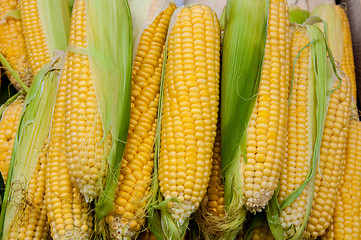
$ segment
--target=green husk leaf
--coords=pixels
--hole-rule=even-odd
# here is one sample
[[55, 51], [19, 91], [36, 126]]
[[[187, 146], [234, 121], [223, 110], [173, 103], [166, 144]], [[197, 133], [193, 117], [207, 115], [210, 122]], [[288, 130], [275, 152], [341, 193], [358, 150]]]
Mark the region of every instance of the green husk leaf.
[[0, 218], [0, 237], [7, 239], [6, 234], [16, 214], [17, 209], [21, 204], [24, 199], [24, 194], [38, 161], [40, 155], [43, 149], [44, 144], [48, 136], [51, 124], [57, 89], [60, 73], [64, 60], [64, 53], [56, 52], [51, 63], [45, 64], [35, 77], [32, 84], [29, 92], [26, 97], [14, 143], [4, 197]]
[[4, 181], [1, 171], [0, 174], [0, 210], [2, 206], [2, 205], [3, 195], [4, 197], [5, 185]]
[[60, 50], [65, 51], [67, 48], [70, 29], [70, 15], [69, 6], [67, 1], [57, 1], [41, 0], [37, 0], [37, 5], [42, 27], [44, 32], [49, 53], [52, 59], [54, 50]]
[[264, 212], [260, 212], [262, 213], [258, 213], [254, 215], [253, 215], [249, 223], [249, 225], [246, 232], [245, 231], [244, 239], [247, 240], [252, 240], [253, 236], [254, 230], [259, 227], [262, 227], [262, 225], [267, 224]]
[[295, 5], [291, 7], [289, 11], [289, 19], [290, 23], [292, 23], [303, 24], [310, 15], [310, 13], [306, 10], [300, 8], [296, 5]]
[[29, 92], [29, 87], [26, 86], [22, 81], [17, 71], [15, 71], [5, 57], [0, 53], [0, 62], [5, 69], [13, 76], [17, 83], [21, 86], [23, 90], [27, 93]]
[[328, 36], [328, 45], [331, 50], [335, 60], [341, 63], [342, 58], [343, 54], [343, 39], [342, 22], [335, 9], [335, 3], [324, 4], [320, 5], [313, 9], [310, 16], [316, 16], [322, 19], [322, 22], [317, 23], [317, 25], [322, 31], [324, 26], [323, 22], [327, 22], [327, 33], [325, 32]]
[[249, 122], [257, 97], [264, 54], [267, 32], [269, 1], [231, 0], [227, 2], [224, 15], [225, 17], [225, 30], [223, 42], [222, 72], [221, 87], [221, 130], [222, 134], [221, 139], [221, 160], [222, 174], [224, 178], [224, 183], [226, 211], [226, 215], [230, 216], [224, 226], [230, 234], [228, 239], [234, 238], [236, 235], [230, 232], [238, 232], [242, 227], [242, 223], [245, 219], [246, 211], [244, 207], [244, 195], [242, 169], [246, 161], [246, 146], [247, 142], [246, 135]]
[[266, 207], [266, 213], [267, 221], [273, 236], [277, 240], [283, 239], [283, 229], [280, 222], [279, 215], [279, 206], [277, 198], [279, 190], [279, 187], [276, 193], [273, 195], [269, 203]]
[[126, 0], [117, 1], [107, 0], [88, 0], [87, 17], [87, 41], [88, 51], [91, 73], [98, 103], [99, 111], [103, 127], [103, 137], [102, 141], [106, 141], [107, 137], [111, 134], [112, 140], [112, 146], [107, 157], [108, 168], [105, 186], [96, 204], [95, 212], [97, 222], [104, 218], [113, 208], [116, 187], [120, 172], [121, 163], [127, 138], [130, 118], [130, 102], [131, 88], [132, 66], [132, 31], [130, 11]]
[[313, 67], [312, 71], [314, 75], [315, 81], [316, 100], [315, 104], [316, 120], [316, 128], [315, 137], [311, 161], [307, 177], [303, 183], [283, 200], [279, 205], [277, 201], [271, 201], [268, 208], [267, 219], [272, 232], [276, 240], [283, 239], [283, 234], [275, 235], [274, 230], [279, 228], [280, 224], [278, 216], [278, 213], [294, 202], [301, 194], [303, 190], [307, 187], [307, 199], [306, 212], [302, 224], [289, 239], [300, 239], [307, 224], [311, 212], [313, 199], [314, 195], [315, 179], [318, 166], [321, 145], [324, 127], [328, 105], [332, 91], [332, 86], [334, 79], [334, 72], [336, 76], [338, 76], [334, 65], [332, 54], [329, 49], [327, 43], [327, 25], [324, 21], [324, 33], [315, 24], [323, 21], [319, 18], [312, 17], [304, 25], [309, 33], [311, 52]]
[[1, 25], [2, 23], [2, 21], [6, 21], [6, 19], [17, 19], [17, 20], [21, 19], [20, 10], [18, 9], [12, 9], [5, 13], [0, 23]]
[[74, 3], [75, 0], [67, 0], [69, 9], [69, 12], [72, 13], [72, 11]]
[[[221, 102], [222, 106], [221, 110], [222, 128], [222, 150], [221, 154], [222, 158], [222, 171], [226, 177], [233, 163], [240, 160], [240, 149], [245, 146], [240, 146], [246, 135], [249, 120], [254, 107], [258, 90], [261, 72], [267, 28], [268, 4], [263, 1], [242, 1], [232, 0], [227, 3], [226, 10], [226, 26], [223, 47], [222, 70], [222, 98]], [[250, 26], [247, 28], [240, 25]], [[231, 197], [226, 201], [230, 202]], [[240, 112], [239, 109], [245, 109]], [[235, 131], [240, 134], [234, 134]]]

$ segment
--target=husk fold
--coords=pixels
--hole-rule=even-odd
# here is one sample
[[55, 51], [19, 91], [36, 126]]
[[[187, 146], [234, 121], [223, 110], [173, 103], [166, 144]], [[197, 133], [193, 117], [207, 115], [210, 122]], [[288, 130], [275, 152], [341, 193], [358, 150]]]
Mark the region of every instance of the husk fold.
[[112, 140], [112, 146], [106, 158], [108, 165], [106, 181], [104, 186], [96, 203], [95, 211], [97, 223], [103, 218], [113, 209], [115, 193], [120, 172], [121, 162], [125, 147], [127, 137], [130, 118], [130, 100], [132, 65], [132, 28], [131, 24], [130, 11], [126, 0], [117, 1], [109, 0], [100, 1], [96, 0], [88, 0], [87, 17], [87, 53], [89, 57], [91, 77], [92, 77], [103, 128], [103, 137], [102, 141], [106, 141], [107, 137], [111, 134]]
[[225, 217], [223, 222], [220, 227], [224, 234], [221, 239], [234, 239], [238, 231], [242, 228], [242, 224], [246, 216], [246, 210], [244, 206], [243, 169], [246, 159], [247, 130], [251, 115], [256, 102], [260, 79], [267, 33], [269, 1], [229, 0], [227, 3], [224, 14], [225, 20], [225, 30], [223, 42], [223, 49], [221, 83], [221, 160], [222, 173], [224, 180], [225, 202]]
[[306, 10], [302, 9], [295, 5], [291, 7], [290, 8], [289, 13], [290, 23], [294, 23], [303, 24], [310, 15], [310, 13]]
[[67, 1], [55, 1], [41, 0], [37, 0], [37, 5], [40, 18], [46, 40], [48, 51], [52, 59], [54, 50], [60, 50], [65, 51], [67, 48], [68, 40], [70, 29], [70, 13], [69, 6]]
[[[316, 16], [322, 18], [327, 24], [328, 45], [332, 52], [334, 58], [340, 65], [343, 55], [343, 30], [341, 18], [338, 15], [335, 8], [335, 3], [329, 3], [327, 4], [323, 4], [316, 7], [310, 14], [310, 16]], [[316, 25], [323, 31], [323, 26], [322, 22]]]
[[[318, 17], [311, 17], [305, 22], [303, 26], [309, 34], [310, 42], [306, 47], [310, 47], [310, 53], [313, 65], [309, 73], [309, 77], [314, 77], [315, 89], [315, 101], [313, 105], [316, 116], [315, 124], [316, 132], [310, 134], [315, 134], [315, 139], [313, 143], [313, 150], [308, 172], [307, 176], [304, 182], [290, 194], [280, 203], [278, 202], [277, 197], [278, 193], [276, 192], [266, 209], [267, 220], [273, 235], [276, 240], [284, 239], [283, 236], [283, 230], [279, 219], [279, 215], [281, 211], [292, 204], [301, 194], [307, 186], [307, 197], [306, 212], [304, 216], [302, 224], [289, 239], [294, 240], [301, 238], [311, 213], [314, 195], [315, 179], [318, 167], [321, 144], [328, 105], [331, 94], [334, 90], [332, 86], [336, 77], [341, 81], [337, 73], [332, 53], [329, 48], [327, 42], [327, 24]], [[316, 24], [318, 23], [323, 23], [323, 32]], [[294, 60], [297, 61], [298, 57]]]
[[0, 218], [0, 237], [7, 239], [6, 235], [18, 210], [18, 207], [24, 205], [24, 199], [27, 187], [36, 166], [44, 145], [48, 137], [52, 119], [54, 106], [56, 98], [57, 87], [61, 69], [64, 61], [64, 52], [57, 51], [54, 55], [52, 62], [45, 65], [38, 73], [34, 79], [29, 92], [26, 97], [21, 115], [18, 129], [16, 135], [10, 163], [9, 171]]

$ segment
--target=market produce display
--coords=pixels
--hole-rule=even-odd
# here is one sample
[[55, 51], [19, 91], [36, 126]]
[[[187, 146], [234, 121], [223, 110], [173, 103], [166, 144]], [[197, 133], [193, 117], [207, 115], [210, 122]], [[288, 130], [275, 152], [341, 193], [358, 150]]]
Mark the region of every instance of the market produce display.
[[361, 22], [356, 21], [361, 14], [361, 2], [324, 0], [315, 1], [269, 0], [56, 0], [0, 0], [0, 56], [1, 72], [0, 99], [4, 99], [0, 108], [0, 240], [40, 239], [195, 240], [246, 240], [321, 239], [326, 240], [361, 239], [361, 192], [361, 123], [359, 119]]

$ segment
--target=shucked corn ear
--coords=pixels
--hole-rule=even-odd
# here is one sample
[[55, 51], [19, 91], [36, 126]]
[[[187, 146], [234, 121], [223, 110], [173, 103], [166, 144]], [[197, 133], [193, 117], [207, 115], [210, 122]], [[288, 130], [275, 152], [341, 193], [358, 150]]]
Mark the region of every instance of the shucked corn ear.
[[246, 159], [241, 159], [241, 164], [247, 162], [244, 167], [244, 186], [246, 201], [246, 208], [252, 211], [258, 211], [264, 207], [272, 196], [278, 185], [283, 160], [285, 152], [287, 117], [287, 101], [290, 77], [290, 69], [289, 65], [290, 61], [290, 38], [288, 16], [288, 8], [287, 1], [276, 1], [270, 0], [268, 20], [268, 31], [262, 68], [258, 94], [254, 109], [252, 113], [247, 131], [247, 140]]
[[[64, 136], [65, 120], [65, 97], [67, 93], [67, 87], [70, 83], [71, 79], [68, 74], [68, 65], [72, 63], [71, 60], [72, 55], [68, 52], [65, 62], [64, 68], [62, 69], [56, 96], [56, 100], [50, 133], [49, 147], [48, 147], [46, 167], [46, 188], [45, 201], [47, 209], [47, 217], [50, 225], [51, 235], [53, 239], [60, 239], [69, 238], [80, 239], [82, 238], [89, 239], [92, 232], [93, 222], [93, 216], [88, 211], [88, 207], [83, 196], [81, 194], [78, 187], [71, 182], [71, 178], [66, 163]], [[70, 37], [70, 44], [74, 38], [74, 30], [73, 26]], [[78, 0], [73, 7], [76, 9], [82, 6]], [[72, 23], [77, 20], [77, 15], [73, 15]]]
[[[81, 194], [78, 186], [72, 182], [70, 172], [67, 164], [65, 131], [66, 127], [66, 110], [68, 105], [66, 102], [67, 95], [71, 94], [70, 87], [73, 82], [73, 67], [79, 64], [79, 59], [75, 58], [77, 56], [75, 53], [68, 51], [63, 69], [60, 76], [50, 135], [49, 148], [47, 161], [46, 202], [48, 214], [47, 214], [51, 229], [51, 235], [53, 239], [61, 239], [67, 237], [77, 239], [83, 238], [89, 239], [93, 230], [93, 214], [88, 213], [88, 207], [84, 198]], [[71, 22], [69, 42], [69, 46], [74, 46], [76, 39], [81, 38], [82, 32], [76, 29], [84, 27], [85, 23], [81, 21], [86, 12], [85, 1], [77, 0], [74, 5], [74, 9]], [[81, 23], [77, 25], [74, 23]]]
[[[280, 183], [280, 191], [278, 197], [280, 202], [296, 188], [302, 184], [307, 175], [308, 165], [312, 158], [314, 143], [315, 139], [313, 134], [316, 130], [316, 118], [314, 110], [315, 94], [315, 81], [312, 70], [313, 66], [309, 47], [307, 47], [301, 53], [293, 69], [294, 78], [290, 105], [288, 113], [289, 117], [288, 130], [288, 147], [286, 160], [282, 172]], [[290, 206], [280, 213], [280, 219], [283, 229], [291, 227], [290, 231], [294, 230], [291, 225], [292, 224], [297, 227], [301, 224], [305, 213], [305, 208], [307, 196], [307, 187], [301, 196]], [[301, 27], [297, 27], [293, 30], [291, 48], [291, 59], [295, 60], [298, 53], [309, 43], [309, 39], [307, 31]], [[288, 234], [284, 237], [292, 236], [292, 234]]]
[[39, 71], [44, 64], [50, 62], [52, 58], [54, 50], [66, 50], [69, 33], [70, 19], [70, 13], [68, 4], [66, 0], [53, 1], [41, 0], [18, 0], [21, 19], [27, 54], [29, 61], [31, 72], [34, 76]]
[[18, 128], [19, 122], [20, 117], [24, 102], [24, 96], [20, 96], [15, 99], [11, 99], [12, 102], [7, 106], [4, 105], [1, 107], [3, 111], [1, 115], [0, 126], [0, 171], [3, 177], [5, 183], [6, 181], [13, 147], [15, 138], [16, 132]]
[[69, 49], [66, 63], [67, 71], [66, 76], [70, 85], [66, 87], [66, 92], [63, 99], [58, 99], [69, 103], [64, 105], [65, 123], [64, 129], [66, 157], [66, 161], [72, 182], [77, 187], [88, 202], [98, 197], [103, 186], [107, 168], [106, 156], [108, 155], [111, 144], [111, 140], [110, 133], [106, 134], [107, 138], [103, 139], [103, 128], [97, 102], [96, 95], [91, 74], [93, 73], [90, 68], [88, 55], [79, 53], [71, 48], [87, 48], [87, 15], [88, 1], [82, 0], [77, 0], [75, 3], [72, 18], [69, 42]]
[[71, 38], [69, 44], [67, 66], [67, 77], [68, 81], [65, 98], [60, 101], [66, 101], [65, 112], [64, 138], [66, 162], [73, 182], [80, 190], [87, 201], [97, 198], [95, 211], [97, 221], [101, 221], [114, 207], [114, 197], [129, 126], [131, 83], [132, 51], [132, 36], [130, 15], [128, 6], [125, 0], [115, 2], [110, 0], [103, 1], [91, 0], [77, 0], [74, 6]]
[[[343, 77], [341, 86], [337, 80], [333, 85], [333, 88], [338, 90], [332, 93], [328, 106], [328, 110], [324, 129], [320, 152], [320, 159], [318, 165], [318, 174], [316, 174], [315, 191], [316, 193], [314, 197], [312, 210], [304, 236], [315, 238], [323, 234], [330, 224], [334, 211], [334, 207], [337, 200], [337, 193], [341, 183], [344, 168], [346, 151], [346, 143], [350, 113], [351, 96], [350, 89], [352, 85], [348, 76], [340, 72], [340, 75]], [[321, 5], [314, 10], [310, 15], [316, 14], [321, 17], [325, 17], [328, 22], [328, 42], [332, 53], [335, 57], [336, 64], [341, 62], [341, 69], [343, 64], [346, 69], [348, 65], [344, 59], [348, 58], [345, 52], [343, 41], [342, 24], [341, 20], [337, 14], [336, 9], [334, 4]]]
[[338, 239], [336, 240], [349, 239], [360, 239], [361, 235], [361, 213], [360, 215], [361, 207], [360, 205], [361, 201], [361, 127], [361, 122], [354, 120], [350, 120], [349, 132], [347, 142], [347, 149], [345, 171], [343, 178], [343, 185], [340, 187], [338, 199], [336, 203], [334, 216], [333, 217], [333, 222], [327, 232], [321, 239], [330, 240]]
[[33, 239], [41, 239], [48, 234], [46, 226], [46, 207], [44, 202], [45, 188], [45, 183], [46, 147], [45, 148], [48, 137], [55, 97], [56, 88], [58, 81], [59, 71], [63, 62], [61, 56], [55, 56], [53, 62], [46, 65], [39, 72], [35, 79], [25, 100], [23, 109], [13, 148], [9, 170], [8, 179], [6, 186], [0, 219], [0, 236], [4, 239], [24, 239], [27, 237]]
[[315, 238], [323, 234], [330, 224], [334, 211], [335, 205], [337, 202], [337, 194], [341, 186], [345, 166], [347, 145], [346, 144], [351, 111], [351, 86], [349, 80], [343, 76], [340, 87], [338, 79], [333, 83], [333, 89], [336, 89], [331, 95], [327, 112], [321, 146], [318, 167], [318, 172], [316, 173], [315, 192], [312, 209], [308, 224], [304, 236]]
[[242, 226], [245, 215], [244, 206], [251, 211], [261, 211], [271, 198], [278, 185], [285, 149], [287, 118], [287, 103], [290, 78], [289, 55], [290, 41], [289, 37], [288, 6], [286, 1], [271, 1], [228, 1], [226, 11], [225, 33], [222, 62], [222, 106], [221, 110], [222, 126], [221, 156], [222, 160], [222, 172], [225, 179], [225, 203], [226, 215], [229, 219], [224, 227], [234, 231]]
[[[220, 32], [218, 19], [214, 11], [207, 6], [197, 4], [180, 8], [174, 12], [171, 22], [167, 43], [166, 52], [167, 59], [164, 71], [164, 84], [161, 90], [161, 109], [158, 116], [161, 117], [161, 128], [158, 120], [158, 132], [160, 136], [160, 143], [156, 141], [155, 174], [158, 178], [159, 184], [158, 206], [154, 206], [149, 215], [150, 219], [149, 226], [154, 233], [160, 237], [164, 234], [167, 239], [183, 239], [188, 225], [190, 215], [197, 209], [206, 191], [210, 175], [212, 150], [215, 139], [219, 96], [218, 94], [220, 62]], [[161, 219], [157, 219], [157, 224], [151, 222], [154, 215], [154, 208], [159, 208]], [[153, 181], [152, 188], [157, 190], [158, 182]], [[154, 232], [153, 225], [158, 232]]]
[[[18, 0], [0, 0], [0, 33], [1, 31], [0, 40], [0, 53], [4, 56], [15, 71], [19, 74], [22, 81], [29, 87], [32, 80], [32, 73], [29, 66], [29, 61], [26, 49], [24, 37], [22, 31], [22, 22], [19, 14], [17, 10], [18, 4]], [[19, 90], [21, 87], [16, 81], [9, 71], [5, 71], [9, 79], [15, 88]]]
[[[281, 179], [280, 191], [278, 197], [280, 204], [280, 223], [284, 231], [284, 238], [297, 239], [301, 237], [312, 238], [322, 235], [331, 222], [338, 191], [342, 177], [345, 161], [346, 141], [350, 111], [351, 96], [349, 83], [346, 78], [340, 79], [334, 77], [331, 54], [326, 47], [327, 39], [323, 38], [323, 33], [317, 26], [306, 23], [305, 27], [296, 28], [292, 37], [292, 60], [296, 61], [294, 71], [293, 87], [291, 97], [291, 104], [289, 109], [288, 152]], [[331, 59], [331, 64], [327, 58], [328, 54]]]
[[122, 239], [125, 237], [132, 237], [138, 233], [145, 222], [146, 210], [148, 205], [150, 188], [154, 162], [154, 156], [153, 151], [156, 127], [156, 122], [158, 110], [159, 95], [159, 91], [163, 61], [163, 51], [170, 19], [175, 8], [175, 6], [167, 1], [163, 1], [163, 6], [159, 6], [160, 9], [164, 9], [151, 23], [144, 31], [140, 39], [137, 54], [133, 65], [130, 124], [124, 155], [122, 162], [121, 173], [119, 178], [115, 201], [115, 206], [112, 212], [107, 216], [106, 220], [110, 228], [110, 232], [113, 239]]

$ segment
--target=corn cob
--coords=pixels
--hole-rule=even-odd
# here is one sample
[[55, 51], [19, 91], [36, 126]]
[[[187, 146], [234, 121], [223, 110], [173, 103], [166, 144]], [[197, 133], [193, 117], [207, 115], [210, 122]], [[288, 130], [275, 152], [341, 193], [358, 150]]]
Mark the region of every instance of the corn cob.
[[[297, 187], [302, 184], [307, 175], [308, 165], [312, 157], [313, 143], [314, 141], [311, 133], [315, 131], [313, 123], [315, 117], [311, 108], [315, 98], [312, 79], [308, 77], [309, 73], [308, 69], [312, 67], [309, 48], [304, 48], [294, 67], [294, 81], [291, 102], [289, 107], [288, 140], [287, 158], [282, 173], [280, 183], [280, 191], [278, 197], [280, 203]], [[280, 219], [283, 229], [286, 229], [292, 225], [299, 226], [302, 222], [303, 217], [305, 213], [305, 205], [307, 194], [307, 189], [305, 189], [302, 195], [290, 206], [280, 213]], [[295, 28], [292, 35], [291, 52], [291, 59], [294, 60], [301, 49], [309, 43], [309, 39], [306, 30], [302, 28]], [[291, 236], [291, 233], [285, 236]]]
[[[70, 87], [74, 85], [72, 77], [74, 73], [73, 70], [79, 63], [79, 54], [68, 52], [65, 64], [60, 77], [51, 130], [50, 134], [49, 151], [47, 161], [46, 180], [46, 196], [45, 196], [48, 214], [47, 214], [51, 229], [51, 236], [55, 239], [89, 239], [92, 232], [93, 222], [93, 217], [88, 211], [88, 207], [77, 185], [72, 183], [70, 174], [67, 167], [66, 150], [66, 133], [64, 137], [66, 122], [66, 110], [69, 105], [66, 101], [68, 95], [72, 95]], [[83, 33], [79, 29], [81, 25], [76, 25], [76, 23], [81, 23], [86, 10], [84, 0], [77, 0], [74, 4], [74, 9], [71, 22], [71, 26], [69, 44], [75, 44], [76, 39], [81, 38], [78, 34]]]
[[159, 182], [160, 190], [165, 200], [174, 197], [178, 198], [179, 202], [169, 201], [167, 209], [178, 227], [183, 225], [198, 207], [206, 192], [211, 172], [211, 160], [213, 145], [215, 139], [219, 97], [218, 93], [220, 62], [220, 32], [218, 19], [215, 13], [208, 7], [204, 5], [195, 5], [181, 8], [168, 39], [168, 57], [165, 72], [160, 153], [159, 157]]
[[[320, 148], [320, 159], [318, 163], [318, 169], [315, 176], [314, 195], [312, 206], [312, 210], [304, 233], [304, 237], [309, 238], [315, 238], [323, 234], [331, 221], [344, 168], [346, 147], [346, 140], [348, 129], [348, 123], [350, 116], [350, 107], [351, 101], [350, 84], [347, 79], [343, 79], [342, 84], [338, 87], [339, 82], [335, 81], [332, 87], [336, 89], [332, 94], [329, 101]], [[295, 67], [295, 75], [294, 86], [296, 91], [293, 91], [289, 115], [289, 139], [288, 146], [287, 165], [281, 179], [281, 188], [279, 196], [279, 201], [283, 201], [285, 197], [298, 187], [304, 182], [309, 171], [312, 155], [314, 151], [314, 140], [311, 133], [315, 131], [315, 116], [312, 116], [314, 106], [312, 94], [313, 90], [311, 76], [308, 80], [309, 73], [309, 69], [313, 68], [310, 59], [310, 53], [307, 57], [302, 55], [298, 60], [301, 65]], [[304, 224], [304, 218], [306, 211], [308, 202], [310, 185], [304, 189], [302, 194], [290, 205], [283, 210], [280, 218], [283, 229], [288, 229], [285, 233], [285, 237], [291, 237], [299, 227]], [[292, 57], [295, 58], [298, 53], [308, 42], [307, 34], [301, 30], [296, 29], [293, 40], [293, 52]], [[300, 85], [300, 95], [296, 89], [303, 79], [308, 85]], [[299, 115], [303, 110], [308, 112]]]
[[[346, 143], [351, 109], [351, 93], [350, 82], [345, 78], [343, 77], [341, 86], [332, 94], [328, 109], [321, 147], [319, 167], [320, 171], [316, 176], [315, 192], [313, 209], [306, 229], [305, 236], [315, 238], [323, 234], [330, 224], [334, 211], [335, 205], [337, 201], [337, 193], [341, 185], [343, 176], [346, 158]], [[334, 88], [337, 88], [339, 82], [335, 82]]]
[[[84, 196], [87, 202], [99, 197], [96, 206], [96, 218], [98, 222], [112, 210], [114, 203], [114, 197], [120, 172], [120, 168], [129, 126], [129, 122], [131, 78], [131, 65], [132, 61], [130, 47], [132, 49], [130, 16], [127, 2], [123, 0], [116, 4], [112, 1], [97, 1], [93, 0], [87, 1], [79, 0], [77, 7], [73, 7], [74, 20], [72, 34], [69, 44], [69, 58], [67, 78], [71, 80], [65, 99], [67, 103], [65, 107], [65, 138], [66, 160], [72, 181]], [[109, 43], [118, 50], [111, 49]], [[101, 25], [107, 24], [106, 28]]]
[[[103, 185], [103, 180], [106, 173], [105, 157], [110, 147], [108, 139], [102, 142], [103, 134], [103, 129], [98, 107], [89, 65], [89, 58], [87, 55], [69, 52], [67, 63], [68, 69], [67, 78], [70, 79], [69, 83], [71, 87], [67, 88], [67, 92], [65, 95], [65, 100], [68, 104], [65, 105], [65, 147], [67, 152], [66, 157], [67, 164], [72, 181], [84, 196], [87, 202], [91, 201], [98, 196], [99, 192]], [[83, 0], [79, 0], [75, 2], [72, 18], [74, 18], [71, 28], [71, 34], [68, 45], [84, 48], [86, 47], [86, 23], [87, 3]]]
[[342, 24], [343, 46], [343, 54], [341, 64], [341, 68], [345, 73], [347, 77], [348, 77], [351, 84], [351, 91], [353, 99], [357, 102], [356, 82], [355, 69], [352, 45], [350, 27], [348, 19], [344, 9], [339, 5], [336, 5], [335, 8], [337, 14], [340, 19]]
[[144, 31], [140, 39], [137, 55], [134, 62], [132, 77], [131, 111], [129, 131], [118, 184], [114, 210], [107, 216], [106, 220], [110, 228], [111, 236], [115, 239], [122, 239], [125, 237], [133, 237], [141, 228], [145, 221], [145, 213], [147, 205], [154, 162], [153, 144], [154, 144], [159, 97], [159, 90], [163, 60], [163, 51], [168, 27], [171, 16], [175, 8], [171, 3], [162, 13], [158, 15], [150, 25]]
[[[240, 230], [246, 215], [246, 208], [253, 212], [262, 210], [271, 198], [278, 186], [281, 169], [285, 152], [285, 138], [287, 122], [287, 102], [290, 78], [289, 33], [288, 7], [286, 1], [230, 1], [226, 9], [226, 21], [223, 49], [222, 66], [222, 106], [221, 110], [222, 126], [221, 156], [222, 160], [222, 171], [225, 181], [225, 208], [228, 219], [224, 221], [224, 229], [228, 235], [225, 239], [233, 237], [234, 233]], [[246, 26], [241, 27], [236, 23], [242, 23]], [[252, 27], [246, 23], [252, 22]]]
[[[26, 50], [24, 37], [22, 33], [22, 20], [15, 17], [9, 16], [6, 15], [10, 15], [11, 11], [16, 11], [18, 3], [18, 0], [0, 0], [0, 32], [2, 33], [0, 36], [0, 51], [4, 56], [12, 67], [19, 75], [22, 81], [29, 87], [32, 80], [32, 73], [29, 66], [29, 61]], [[19, 91], [21, 87], [7, 70], [5, 72], [13, 85]]]
[[333, 223], [328, 230], [326, 235], [322, 239], [330, 240], [335, 239], [339, 240], [344, 239], [360, 239], [361, 235], [360, 226], [361, 217], [360, 213], [361, 209], [361, 184], [360, 186], [361, 180], [361, 147], [360, 143], [361, 139], [361, 125], [360, 121], [350, 120], [349, 132], [347, 142], [347, 148], [345, 172], [342, 186], [340, 188], [340, 193], [335, 208], [335, 212], [333, 218]]
[[5, 183], [6, 181], [13, 147], [15, 138], [16, 132], [18, 128], [19, 122], [20, 117], [24, 102], [24, 97], [20, 97], [4, 109], [0, 122], [0, 171], [2, 175]]
[[283, 159], [285, 154], [287, 118], [287, 103], [290, 75], [290, 60], [289, 49], [290, 43], [287, 1], [275, 1], [271, 0], [269, 12], [269, 28], [265, 48], [265, 56], [263, 62], [260, 84], [256, 104], [254, 108], [248, 128], [247, 139], [247, 163], [244, 168], [244, 186], [246, 201], [245, 203], [248, 210], [253, 211], [260, 211], [268, 202], [277, 188], [283, 163]]
[[[352, 77], [352, 71], [347, 71], [346, 76], [342, 75], [342, 81], [340, 86], [337, 80], [333, 85], [333, 89], [337, 89], [331, 95], [326, 116], [320, 151], [320, 158], [318, 166], [319, 170], [316, 175], [315, 190], [312, 210], [304, 236], [314, 238], [323, 235], [326, 230], [330, 225], [334, 211], [335, 205], [337, 201], [337, 194], [342, 183], [346, 160], [347, 140], [347, 136], [349, 129], [349, 124], [351, 113], [352, 87], [352, 81], [356, 81]], [[344, 29], [342, 51], [342, 56], [341, 69], [352, 68], [352, 64], [353, 60], [350, 59], [350, 46], [345, 47], [347, 41], [351, 46], [350, 39], [350, 34]], [[341, 17], [343, 28], [345, 28], [345, 15]], [[331, 37], [328, 41], [337, 41], [338, 37]], [[337, 12], [338, 7], [335, 6]], [[331, 50], [333, 51], [331, 44]]]
[[22, 20], [23, 32], [25, 39], [27, 52], [29, 59], [31, 71], [35, 75], [40, 69], [44, 64], [50, 62], [51, 56], [48, 47], [46, 43], [46, 39], [40, 17], [38, 9], [37, 0], [19, 0], [19, 7], [21, 15]]
[[[92, 232], [93, 221], [93, 217], [89, 214], [87, 205], [77, 186], [72, 184], [66, 163], [64, 136], [65, 108], [65, 100], [67, 92], [67, 85], [71, 84], [67, 69], [72, 59], [72, 53], [68, 53], [66, 61], [59, 83], [57, 96], [50, 135], [49, 149], [46, 168], [46, 191], [45, 200], [47, 208], [47, 215], [51, 230], [51, 235], [53, 239], [78, 239], [82, 238], [89, 239]], [[77, 9], [81, 7], [81, 2], [77, 1], [73, 7]], [[72, 33], [69, 40], [71, 40], [75, 37]], [[75, 16], [73, 22], [77, 20]]]

